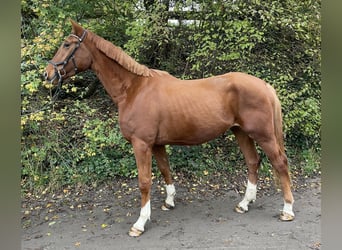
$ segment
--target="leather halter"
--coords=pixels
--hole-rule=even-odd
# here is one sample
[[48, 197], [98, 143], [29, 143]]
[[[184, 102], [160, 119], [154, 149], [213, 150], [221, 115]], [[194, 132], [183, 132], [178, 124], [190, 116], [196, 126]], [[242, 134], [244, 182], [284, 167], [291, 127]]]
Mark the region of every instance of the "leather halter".
[[[81, 37], [78, 37], [78, 36], [74, 34], [70, 34], [69, 37], [71, 36], [77, 38], [77, 43], [73, 50], [71, 52], [65, 59], [65, 60], [58, 62], [48, 61], [48, 63], [53, 65], [55, 73], [53, 77], [50, 81], [51, 82], [53, 82], [55, 78], [58, 78], [58, 84], [57, 88], [60, 89], [62, 85], [63, 80], [63, 76], [65, 76], [67, 72], [66, 72], [64, 68], [69, 62], [71, 60], [73, 64], [75, 73], [75, 75], [78, 71], [78, 69], [76, 64], [74, 55], [78, 48], [79, 48], [87, 33], [87, 30], [84, 30]], [[61, 69], [57, 67], [60, 66], [62, 65]]]

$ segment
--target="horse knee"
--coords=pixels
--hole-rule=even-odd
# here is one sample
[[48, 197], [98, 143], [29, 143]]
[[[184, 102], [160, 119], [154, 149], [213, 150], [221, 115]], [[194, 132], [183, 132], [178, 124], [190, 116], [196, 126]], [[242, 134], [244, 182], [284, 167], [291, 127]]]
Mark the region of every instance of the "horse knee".
[[150, 190], [152, 183], [150, 178], [145, 178], [147, 179], [143, 179], [139, 180], [139, 188], [142, 193], [148, 193]]
[[246, 160], [246, 163], [248, 167], [252, 169], [257, 169], [260, 165], [260, 161], [261, 163], [260, 157], [257, 158], [252, 160]]

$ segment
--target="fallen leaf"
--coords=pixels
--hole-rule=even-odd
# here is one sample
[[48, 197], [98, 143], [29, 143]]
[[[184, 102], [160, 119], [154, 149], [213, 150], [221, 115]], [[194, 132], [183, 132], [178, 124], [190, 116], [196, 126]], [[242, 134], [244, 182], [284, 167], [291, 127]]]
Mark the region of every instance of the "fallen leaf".
[[51, 226], [55, 224], [57, 222], [53, 221], [51, 222], [47, 225]]
[[104, 208], [103, 211], [105, 212], [109, 212], [110, 210], [110, 208]]

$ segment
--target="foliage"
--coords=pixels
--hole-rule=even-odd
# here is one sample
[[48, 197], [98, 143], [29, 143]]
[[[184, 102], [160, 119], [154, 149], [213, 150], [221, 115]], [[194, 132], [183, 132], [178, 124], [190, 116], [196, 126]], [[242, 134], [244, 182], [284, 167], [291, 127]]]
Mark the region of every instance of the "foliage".
[[[275, 87], [282, 102], [287, 151], [293, 168], [301, 168], [310, 173], [319, 168], [320, 150], [321, 103], [320, 74], [320, 1], [305, 0], [301, 1], [288, 0], [284, 1], [237, 1], [233, 0], [219, 1], [160, 1], [60, 0], [21, 0], [21, 48], [22, 146], [22, 185], [25, 190], [44, 188], [54, 188], [82, 183], [95, 184], [119, 176], [133, 177], [137, 175], [134, 158], [131, 147], [122, 137], [118, 126], [116, 109], [100, 86], [90, 98], [82, 98], [87, 86], [97, 80], [88, 72], [76, 76], [63, 86], [63, 97], [54, 102], [52, 98], [54, 90], [40, 78], [44, 69], [63, 39], [70, 31], [69, 18], [79, 21], [83, 26], [122, 47], [138, 61], [151, 67], [165, 70], [178, 77], [186, 79], [204, 77], [234, 71], [243, 71], [264, 79]], [[227, 132], [214, 141], [195, 147], [168, 147], [172, 168], [187, 173], [210, 171], [232, 171], [235, 166], [243, 166], [243, 159], [231, 133]], [[269, 175], [268, 165], [265, 160], [261, 173]]]

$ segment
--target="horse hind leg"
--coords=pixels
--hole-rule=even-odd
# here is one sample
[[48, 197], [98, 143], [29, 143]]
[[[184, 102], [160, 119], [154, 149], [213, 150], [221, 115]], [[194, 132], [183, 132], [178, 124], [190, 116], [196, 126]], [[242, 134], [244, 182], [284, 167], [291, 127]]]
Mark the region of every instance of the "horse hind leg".
[[153, 150], [153, 154], [157, 162], [157, 165], [164, 178], [166, 184], [165, 187], [167, 195], [166, 199], [164, 203], [161, 208], [165, 211], [172, 209], [175, 207], [174, 198], [176, 193], [174, 185], [172, 181], [172, 180], [168, 158], [165, 147], [164, 145], [155, 145], [152, 150]]
[[283, 209], [279, 218], [283, 221], [289, 221], [293, 220], [295, 216], [293, 211], [293, 207], [294, 199], [291, 190], [291, 184], [287, 158], [285, 154], [281, 149], [275, 138], [274, 139], [264, 140], [259, 143], [259, 144], [266, 154], [271, 163], [277, 178], [279, 178], [280, 184], [283, 195], [284, 203]]
[[256, 150], [255, 145], [253, 139], [249, 137], [246, 133], [242, 131], [240, 127], [234, 127], [230, 130], [232, 130], [238, 142], [240, 148], [245, 158], [245, 161], [248, 167], [248, 177], [246, 190], [245, 195], [242, 201], [235, 207], [235, 211], [239, 213], [244, 213], [248, 211], [248, 205], [256, 200], [257, 186], [258, 174], [258, 170], [260, 166], [260, 158]]

